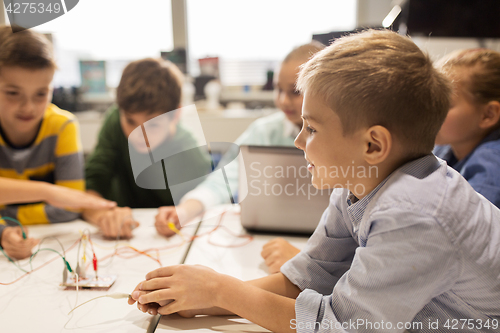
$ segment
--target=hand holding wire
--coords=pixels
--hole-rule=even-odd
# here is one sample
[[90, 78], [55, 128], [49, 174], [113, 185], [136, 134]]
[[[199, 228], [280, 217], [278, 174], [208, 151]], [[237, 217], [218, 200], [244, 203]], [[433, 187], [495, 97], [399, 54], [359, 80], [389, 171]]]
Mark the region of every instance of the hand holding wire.
[[32, 252], [32, 248], [36, 246], [39, 241], [33, 238], [27, 238], [26, 233], [19, 227], [8, 227], [3, 230], [1, 241], [1, 245], [2, 251], [11, 262], [13, 257], [13, 259], [24, 259], [30, 257]]
[[155, 217], [155, 226], [159, 234], [164, 235], [162, 236], [170, 237], [176, 234], [175, 230], [171, 228], [169, 224], [173, 224], [178, 232], [180, 226], [178, 214], [177, 210], [178, 208], [171, 206], [166, 206], [158, 208], [158, 213]]

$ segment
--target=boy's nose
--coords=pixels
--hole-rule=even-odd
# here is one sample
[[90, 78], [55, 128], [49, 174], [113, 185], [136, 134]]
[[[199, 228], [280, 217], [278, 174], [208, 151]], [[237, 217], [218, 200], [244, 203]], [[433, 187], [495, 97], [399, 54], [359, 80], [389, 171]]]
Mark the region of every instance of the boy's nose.
[[303, 146], [304, 148], [303, 142], [304, 144], [302, 137], [303, 130], [301, 130], [297, 136], [294, 141], [295, 146], [299, 149], [304, 150]]
[[278, 101], [281, 106], [281, 107], [288, 106], [290, 103], [290, 98], [288, 94], [288, 93], [284, 92], [280, 92], [278, 96]]
[[22, 110], [26, 112], [30, 112], [34, 110], [35, 106], [35, 103], [29, 98], [24, 98], [21, 105]]

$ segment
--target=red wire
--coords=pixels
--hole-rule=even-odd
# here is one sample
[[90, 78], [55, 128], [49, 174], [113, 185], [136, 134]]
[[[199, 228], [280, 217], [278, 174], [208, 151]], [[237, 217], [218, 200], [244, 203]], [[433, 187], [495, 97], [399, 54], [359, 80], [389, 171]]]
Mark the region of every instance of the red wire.
[[[205, 233], [199, 235], [191, 236], [188, 241], [189, 242], [201, 237], [208, 235], [208, 243], [214, 246], [229, 248], [241, 247], [246, 245], [253, 241], [253, 236], [249, 235], [238, 235], [234, 233], [228, 228], [222, 225], [223, 218], [227, 212], [223, 212], [220, 216], [217, 225], [211, 230]], [[115, 255], [125, 259], [131, 259], [143, 255], [147, 256], [158, 263], [161, 268], [162, 264], [159, 258], [160, 258], [159, 251], [178, 247], [183, 244], [176, 244], [174, 245], [168, 245], [164, 247], [156, 248], [150, 248], [142, 251], [130, 246], [126, 246], [118, 248], [112, 253], [101, 258], [98, 260], [104, 260], [113, 257]], [[216, 243], [211, 240], [211, 234], [221, 227], [223, 227], [226, 232], [235, 237], [240, 238], [245, 238], [248, 240], [242, 244], [226, 245]], [[13, 281], [8, 283], [0, 283], [0, 285], [10, 285], [20, 280], [30, 274], [44, 267], [58, 258], [57, 256], [40, 266], [25, 274]], [[89, 242], [95, 259], [94, 267], [95, 271], [97, 264], [97, 258], [94, 251], [93, 244], [90, 238], [90, 235], [88, 235]], [[79, 238], [71, 247], [67, 249], [68, 251], [75, 247], [80, 240]], [[157, 258], [155, 258], [147, 252], [155, 251]], [[130, 253], [131, 250], [133, 255], [125, 256], [125, 254]], [[87, 267], [90, 265], [90, 262]]]

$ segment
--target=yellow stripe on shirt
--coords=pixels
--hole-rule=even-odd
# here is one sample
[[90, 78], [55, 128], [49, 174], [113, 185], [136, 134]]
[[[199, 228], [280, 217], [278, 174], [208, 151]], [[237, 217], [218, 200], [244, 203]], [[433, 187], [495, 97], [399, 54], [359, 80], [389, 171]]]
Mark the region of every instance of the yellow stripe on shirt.
[[50, 173], [50, 172], [54, 171], [55, 167], [54, 163], [48, 163], [36, 168], [28, 168], [24, 170], [22, 174], [17, 173], [17, 171], [13, 169], [0, 169], [0, 177], [4, 177], [14, 179], [29, 180], [34, 177], [40, 176], [44, 176]]
[[50, 223], [46, 215], [45, 210], [45, 204], [41, 203], [31, 204], [23, 205], [18, 207], [18, 211], [17, 218], [21, 224], [25, 225], [42, 224], [46, 224]]
[[61, 181], [56, 181], [56, 185], [58, 185], [81, 191], [84, 191], [85, 189], [85, 184], [84, 180], [59, 180]]

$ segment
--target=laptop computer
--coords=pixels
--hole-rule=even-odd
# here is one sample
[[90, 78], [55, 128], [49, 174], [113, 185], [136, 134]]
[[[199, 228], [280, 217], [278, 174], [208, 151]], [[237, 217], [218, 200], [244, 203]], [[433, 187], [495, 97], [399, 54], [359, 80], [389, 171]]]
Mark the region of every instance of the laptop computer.
[[321, 217], [329, 202], [330, 190], [318, 190], [311, 183], [311, 175], [307, 168], [307, 164], [302, 151], [294, 147], [264, 146], [248, 146], [242, 145], [240, 148], [243, 161], [240, 165], [239, 172], [239, 184], [241, 203], [241, 220], [242, 226], [251, 231], [259, 231], [289, 233], [312, 234], [319, 222]]

